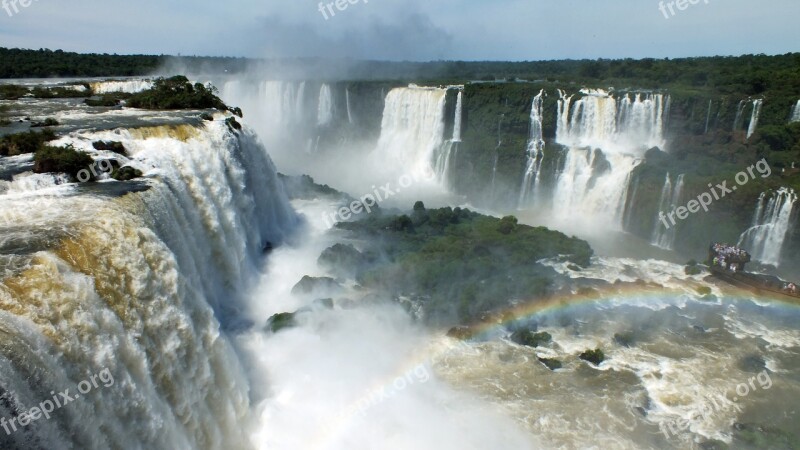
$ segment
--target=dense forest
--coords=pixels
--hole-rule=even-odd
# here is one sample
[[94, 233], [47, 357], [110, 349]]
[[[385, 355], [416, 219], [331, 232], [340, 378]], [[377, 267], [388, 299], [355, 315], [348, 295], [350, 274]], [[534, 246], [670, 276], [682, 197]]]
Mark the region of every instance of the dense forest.
[[194, 73], [215, 72], [241, 73], [255, 63], [267, 70], [281, 68], [283, 73], [315, 73], [324, 78], [407, 80], [483, 80], [510, 79], [584, 83], [601, 81], [609, 85], [666, 88], [691, 93], [699, 90], [721, 94], [742, 93], [748, 95], [757, 95], [767, 90], [800, 91], [800, 52], [775, 56], [759, 55], [675, 59], [571, 60], [518, 62], [462, 61], [410, 62], [350, 61], [334, 63], [327, 59], [309, 58], [282, 60], [263, 60], [242, 58], [151, 55], [80, 54], [46, 49], [33, 50], [0, 48], [0, 78], [51, 77], [138, 76], [152, 74], [165, 67], [180, 67], [182, 72]]

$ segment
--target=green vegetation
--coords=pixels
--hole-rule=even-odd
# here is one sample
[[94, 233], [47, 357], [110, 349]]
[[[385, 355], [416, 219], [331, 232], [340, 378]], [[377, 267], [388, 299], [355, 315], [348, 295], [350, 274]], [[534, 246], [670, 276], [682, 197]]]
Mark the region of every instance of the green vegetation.
[[47, 118], [42, 122], [35, 122], [31, 124], [32, 129], [33, 128], [46, 127], [57, 126], [60, 124], [59, 123], [56, 119], [52, 118]]
[[152, 72], [164, 61], [165, 57], [140, 55], [128, 56], [101, 54], [80, 54], [48, 49], [30, 50], [0, 48], [0, 78], [18, 78], [83, 77], [118, 76], [127, 76], [144, 75]]
[[33, 171], [36, 173], [65, 173], [75, 178], [80, 170], [89, 168], [93, 164], [93, 159], [85, 152], [76, 151], [71, 145], [64, 147], [45, 146], [37, 150], [34, 156], [34, 167]]
[[211, 86], [205, 86], [199, 83], [192, 84], [185, 76], [176, 76], [169, 78], [159, 78], [155, 80], [153, 88], [130, 96], [126, 103], [127, 107], [158, 110], [195, 109], [208, 109], [212, 108], [224, 111], [229, 108], [217, 97], [217, 89]]
[[30, 90], [26, 87], [22, 86], [6, 84], [0, 84], [0, 100], [16, 100], [29, 94], [30, 94]]
[[128, 166], [124, 166], [117, 169], [113, 170], [110, 176], [116, 180], [121, 181], [127, 181], [141, 177], [143, 175], [141, 171], [132, 167]]
[[595, 365], [599, 365], [605, 360], [605, 356], [603, 351], [600, 348], [592, 350], [587, 350], [579, 355], [579, 358]]
[[8, 114], [10, 111], [10, 105], [0, 105], [0, 127], [9, 125], [11, 123], [9, 119], [8, 118]]
[[122, 101], [127, 99], [133, 95], [129, 93], [117, 92], [103, 94], [99, 97], [95, 98], [88, 98], [84, 101], [88, 106], [95, 107], [112, 107], [120, 105]]
[[45, 143], [56, 139], [55, 135], [52, 131], [45, 129], [38, 133], [33, 131], [3, 136], [0, 140], [0, 156], [14, 156], [24, 154], [33, 153], [45, 146]]
[[334, 259], [344, 266], [351, 260], [362, 263], [347, 268], [357, 273], [356, 278], [362, 285], [397, 296], [407, 296], [421, 301], [429, 321], [442, 323], [467, 322], [477, 319], [484, 313], [504, 308], [512, 300], [527, 301], [550, 294], [555, 271], [538, 263], [540, 259], [560, 257], [584, 267], [589, 265], [593, 251], [586, 242], [543, 227], [516, 226], [510, 232], [507, 228], [513, 220], [488, 217], [460, 208], [447, 208], [428, 210], [419, 202], [411, 215], [390, 216], [373, 213], [360, 222], [340, 223], [336, 227], [355, 232], [357, 236], [367, 239], [372, 244], [360, 257], [348, 249], [349, 257]]
[[31, 91], [32, 96], [36, 98], [46, 99], [61, 98], [80, 98], [91, 97], [92, 92], [88, 84], [84, 84], [86, 90], [81, 91], [67, 87], [58, 86], [50, 87], [34, 87]]

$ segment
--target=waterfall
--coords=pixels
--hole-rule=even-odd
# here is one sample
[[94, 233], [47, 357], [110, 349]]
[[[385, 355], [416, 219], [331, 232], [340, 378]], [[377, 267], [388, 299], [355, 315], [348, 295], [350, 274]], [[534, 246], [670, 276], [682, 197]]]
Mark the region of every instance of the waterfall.
[[742, 128], [743, 124], [744, 114], [744, 110], [748, 100], [742, 100], [738, 105], [733, 127], [733, 132], [738, 131]]
[[350, 97], [349, 88], [346, 88], [345, 93], [346, 101], [346, 105], [348, 121], [349, 124], [353, 124], [353, 117], [351, 108]]
[[377, 147], [379, 154], [387, 160], [387, 164], [394, 164], [409, 169], [412, 173], [423, 175], [435, 169], [436, 160], [446, 161], [441, 157], [444, 140], [446, 89], [417, 87], [412, 85], [406, 88], [394, 88], [386, 96], [380, 136]]
[[520, 192], [518, 204], [518, 208], [521, 209], [526, 205], [527, 198], [532, 189], [533, 195], [538, 195], [538, 190], [541, 179], [541, 170], [544, 153], [545, 143], [543, 133], [543, 100], [545, 93], [543, 89], [533, 99], [530, 117], [530, 134], [527, 146], [528, 161], [526, 167]]
[[796, 122], [800, 122], [800, 100], [798, 100], [797, 104], [795, 104], [792, 110], [792, 113], [790, 117], [790, 123]]
[[604, 90], [582, 90], [583, 97], [573, 103], [561, 90], [561, 98], [559, 102], [557, 143], [573, 147], [601, 148], [606, 152], [629, 152], [639, 149], [656, 147], [665, 148], [664, 127], [665, 108], [668, 98], [661, 94], [627, 94], [618, 99]]
[[320, 89], [318, 105], [317, 124], [319, 126], [324, 126], [330, 124], [333, 119], [333, 103], [332, 90], [328, 84], [323, 84]]
[[782, 188], [770, 195], [762, 193], [758, 201], [753, 221], [753, 226], [742, 234], [738, 245], [750, 251], [754, 259], [763, 263], [779, 267], [781, 260], [781, 256], [788, 233], [794, 223], [794, 206], [797, 200], [797, 195], [794, 190], [787, 188]]
[[150, 89], [153, 87], [153, 82], [149, 80], [126, 80], [124, 81], [106, 81], [90, 83], [90, 85], [94, 94], [121, 93], [136, 93]]
[[684, 175], [682, 174], [677, 177], [674, 188], [673, 188], [669, 172], [667, 173], [665, 183], [663, 187], [659, 204], [659, 208], [655, 218], [654, 228], [651, 237], [651, 244], [668, 250], [673, 250], [677, 232], [677, 226], [665, 227], [661, 218], [662, 213], [665, 215], [672, 211], [680, 204], [681, 200], [682, 191], [684, 187]]
[[453, 133], [453, 142], [461, 142], [462, 138], [463, 106], [463, 90], [459, 90], [457, 96]]
[[755, 133], [763, 103], [763, 99], [758, 99], [753, 101], [753, 109], [748, 129], [747, 136], [748, 139]]
[[583, 90], [578, 100], [560, 90], [557, 106], [556, 142], [567, 148], [562, 168], [556, 175], [553, 196], [554, 214], [566, 220], [577, 215], [585, 216], [615, 228], [623, 228], [631, 175], [646, 150], [653, 147], [665, 148], [664, 132], [666, 113], [670, 103], [669, 97], [662, 94], [644, 93], [626, 94], [619, 98], [602, 90]]
[[712, 109], [712, 100], [709, 100], [707, 115], [704, 134], [707, 134], [709, 130], [710, 120]]
[[279, 243], [297, 222], [266, 151], [249, 132], [233, 134], [220, 120], [200, 125], [74, 133], [57, 141], [91, 153], [93, 140], [122, 141], [132, 158], [127, 162], [146, 172], [145, 179], [123, 183], [99, 183], [79, 188], [73, 184], [61, 184], [47, 189], [0, 194], [0, 313], [4, 344], [0, 352], [0, 417], [11, 418], [52, 397], [51, 390], [77, 392], [78, 383], [106, 370], [113, 383], [99, 386], [56, 411], [49, 420], [41, 419], [15, 434], [0, 433], [1, 448], [249, 448], [246, 427], [250, 412], [248, 380], [223, 327], [235, 327], [239, 300], [250, 280], [256, 277], [265, 242]]

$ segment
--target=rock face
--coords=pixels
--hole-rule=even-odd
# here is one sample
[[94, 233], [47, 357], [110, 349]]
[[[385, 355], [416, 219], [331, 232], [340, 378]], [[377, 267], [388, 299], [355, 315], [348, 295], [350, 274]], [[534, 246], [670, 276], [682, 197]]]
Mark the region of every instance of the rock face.
[[299, 295], [307, 295], [309, 294], [338, 292], [342, 290], [341, 285], [332, 278], [328, 277], [316, 277], [305, 276], [292, 288], [292, 294]]
[[561, 361], [557, 359], [545, 358], [538, 358], [539, 361], [543, 364], [549, 369], [555, 371], [553, 370], [561, 369], [563, 365]]
[[355, 275], [366, 263], [366, 257], [352, 245], [337, 244], [323, 251], [318, 259], [318, 264], [322, 267], [327, 269], [336, 276], [345, 277]]
[[552, 341], [552, 336], [546, 332], [535, 333], [529, 330], [520, 330], [513, 333], [510, 338], [514, 342], [518, 344], [533, 347], [538, 347], [539, 345], [548, 343]]
[[601, 364], [605, 360], [605, 356], [602, 350], [598, 348], [593, 350], [587, 350], [579, 355], [580, 359], [584, 360], [593, 364], [597, 366]]
[[265, 330], [275, 333], [287, 328], [291, 328], [297, 325], [295, 317], [295, 313], [281, 313], [273, 315], [269, 318], [265, 326]]

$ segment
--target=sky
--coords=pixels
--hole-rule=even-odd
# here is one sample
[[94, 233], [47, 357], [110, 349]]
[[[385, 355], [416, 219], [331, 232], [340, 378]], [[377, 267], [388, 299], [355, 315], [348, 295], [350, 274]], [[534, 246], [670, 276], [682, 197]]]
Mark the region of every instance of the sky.
[[[525, 60], [710, 56], [759, 53], [776, 54], [800, 51], [800, 0], [663, 0], [641, 0], [339, 0], [340, 11], [332, 0], [237, 0], [231, 2], [200, 0], [147, 0], [131, 1], [109, 0], [26, 0], [28, 7], [21, 6], [18, 0], [3, 0], [11, 13], [0, 8], [0, 47], [63, 49], [67, 51], [130, 54], [155, 54], [264, 57], [324, 57], [387, 60]], [[682, 11], [675, 2], [686, 2]]]

